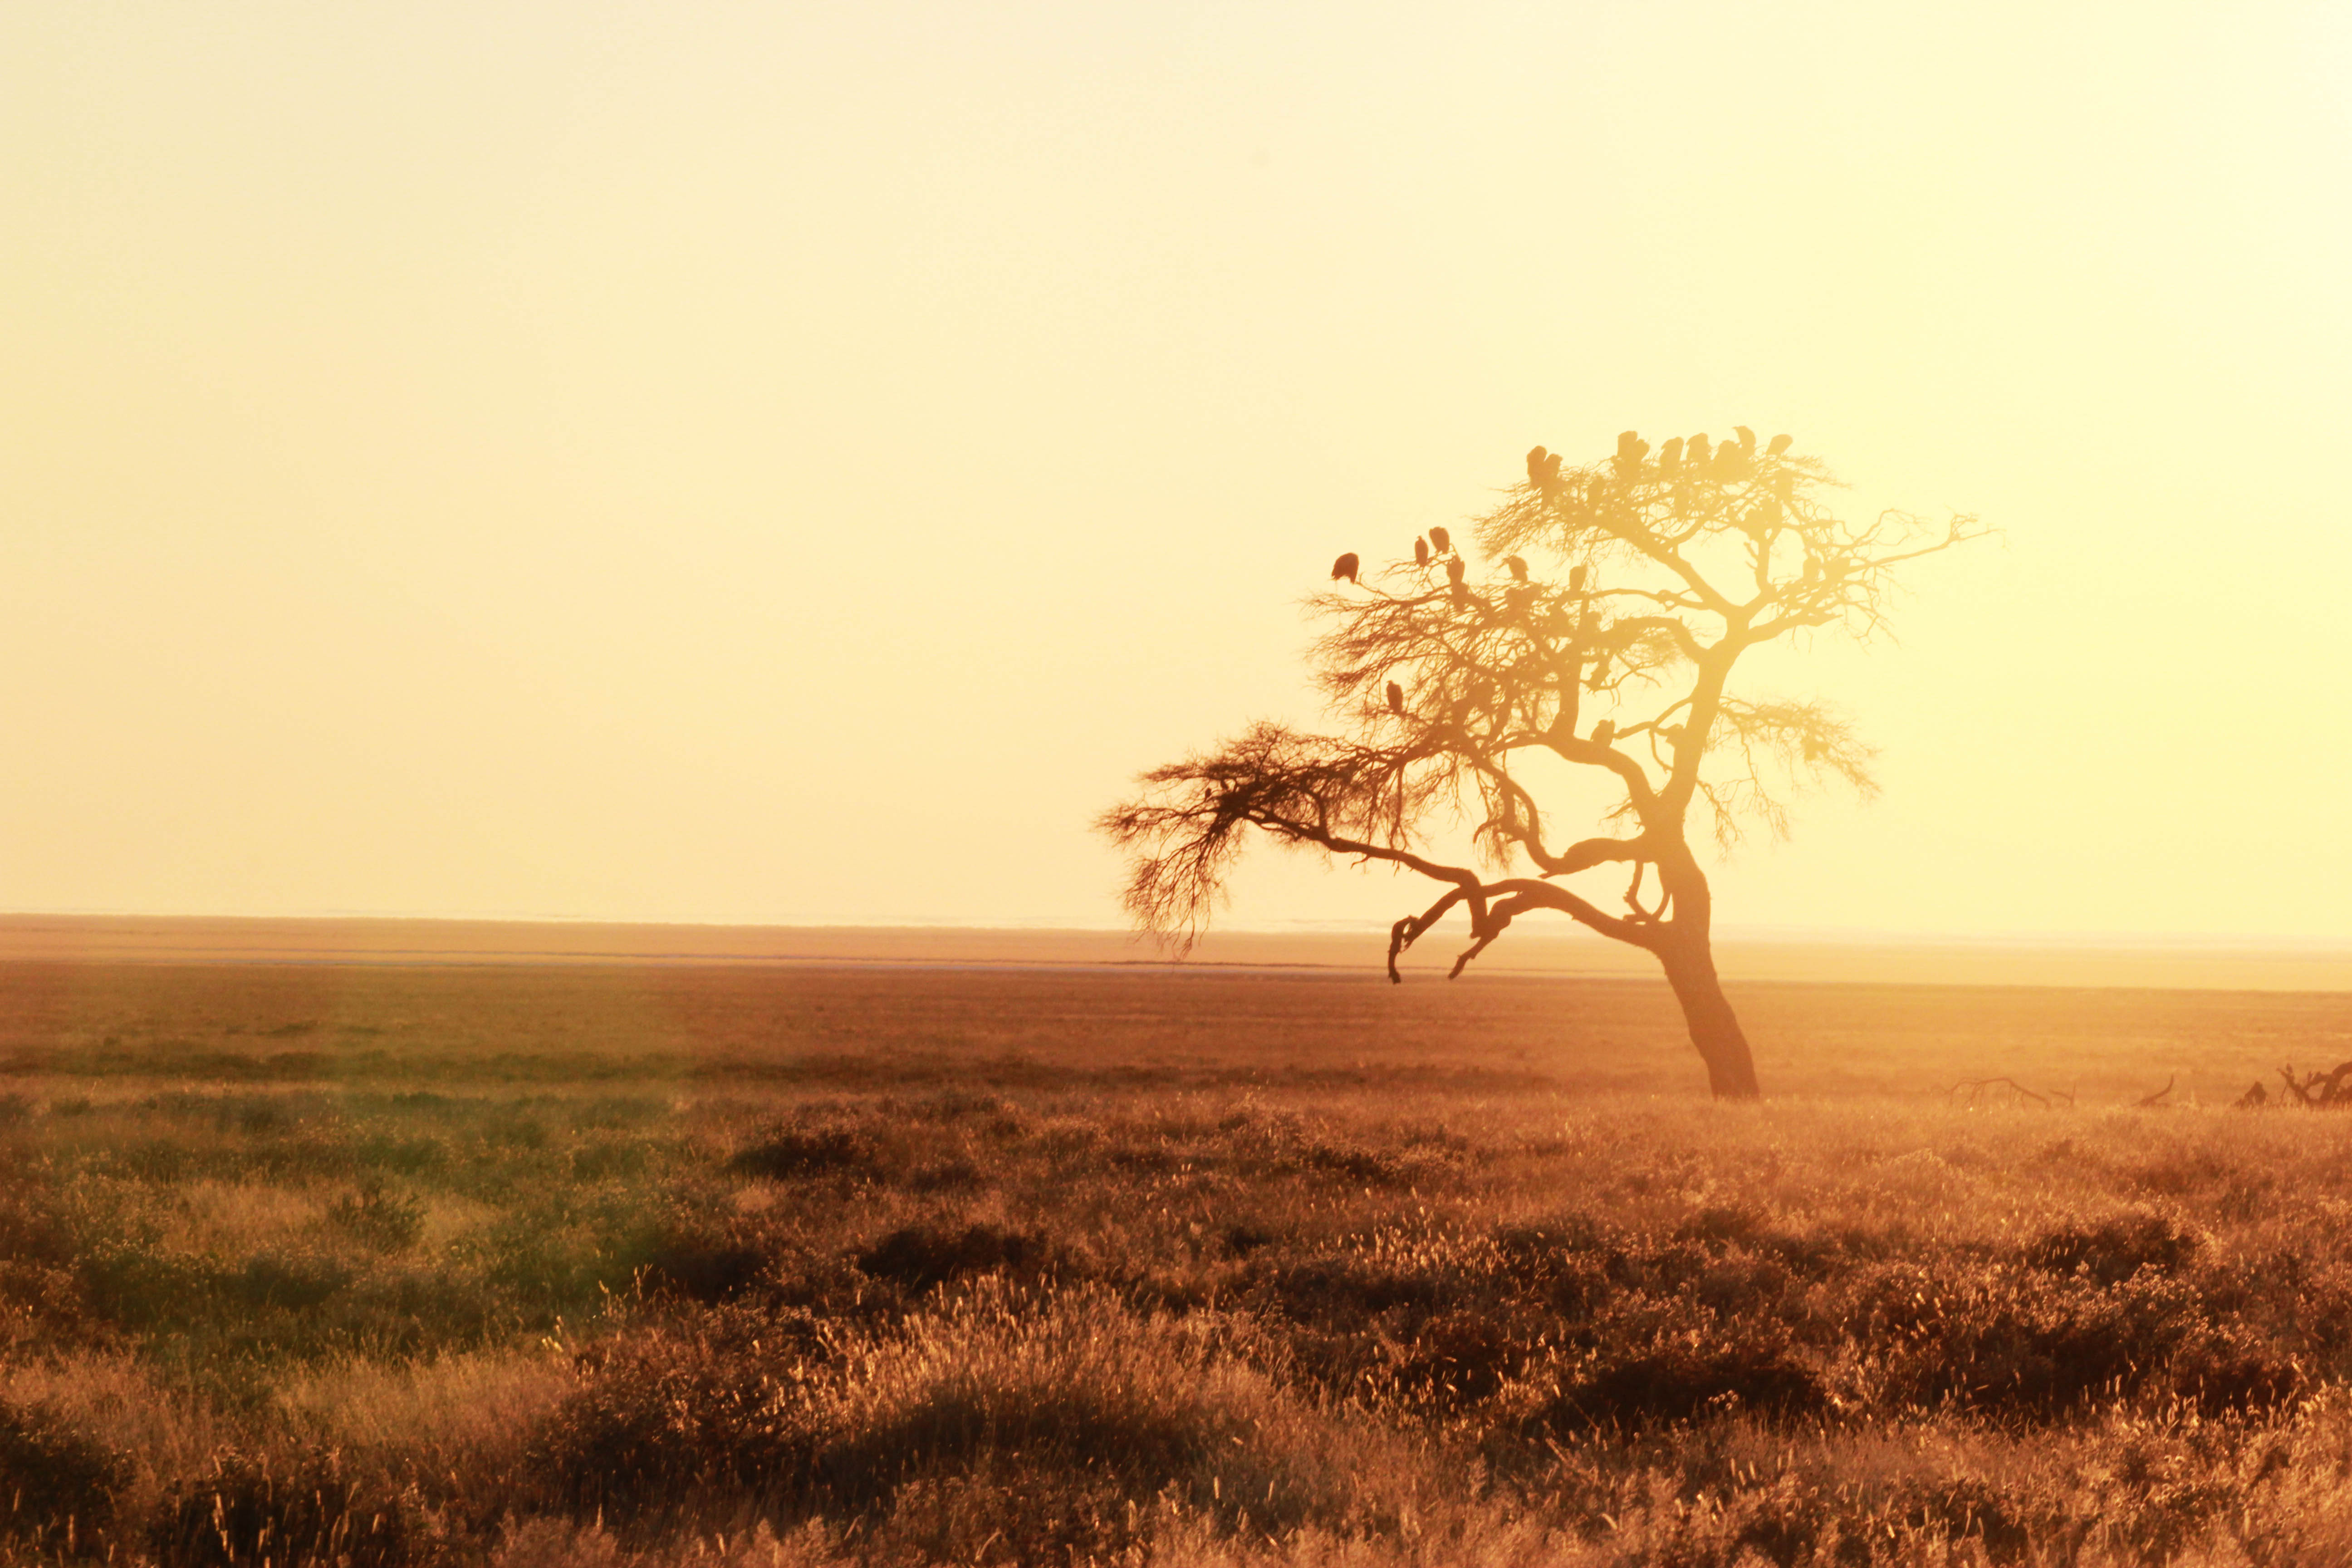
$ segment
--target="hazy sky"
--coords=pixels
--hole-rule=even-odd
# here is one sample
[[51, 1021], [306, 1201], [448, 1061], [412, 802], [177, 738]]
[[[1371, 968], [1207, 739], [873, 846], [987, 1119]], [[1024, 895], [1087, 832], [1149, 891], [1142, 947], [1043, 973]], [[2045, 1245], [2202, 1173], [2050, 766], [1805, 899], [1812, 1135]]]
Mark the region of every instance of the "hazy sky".
[[[2343, 604], [2352, 563], [2352, 14], [2340, 5], [1607, 5], [255, 4], [141, 2], [0, 7], [0, 910], [221, 913], [386, 912], [707, 920], [1116, 922], [1117, 861], [1087, 826], [1134, 773], [1265, 715], [1310, 719], [1297, 605], [1343, 548], [1383, 557], [1489, 503], [1535, 442], [1598, 458], [1618, 432], [1790, 431], [1853, 481], [1854, 505], [1977, 511], [2007, 539], [1919, 567], [1893, 646], [1779, 660], [1750, 689], [1840, 696], [1883, 748], [1881, 800], [1815, 797], [1786, 846], [1753, 845], [1717, 872], [1723, 923], [1957, 932], [2209, 932], [2352, 938], [2352, 631]], [[1394, 916], [1424, 901], [1419, 888], [1266, 853], [1240, 886], [1235, 922]]]

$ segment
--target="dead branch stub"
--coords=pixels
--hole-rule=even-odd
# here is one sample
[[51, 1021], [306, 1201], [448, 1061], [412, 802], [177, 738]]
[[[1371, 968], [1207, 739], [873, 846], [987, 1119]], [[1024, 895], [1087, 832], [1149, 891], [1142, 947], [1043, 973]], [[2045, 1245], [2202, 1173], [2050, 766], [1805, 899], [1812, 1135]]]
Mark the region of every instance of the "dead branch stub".
[[2317, 1109], [2352, 1109], [2352, 1061], [2346, 1061], [2326, 1073], [2315, 1072], [2299, 1077], [2291, 1066], [2283, 1066], [2279, 1070], [2287, 1089], [2304, 1106]]

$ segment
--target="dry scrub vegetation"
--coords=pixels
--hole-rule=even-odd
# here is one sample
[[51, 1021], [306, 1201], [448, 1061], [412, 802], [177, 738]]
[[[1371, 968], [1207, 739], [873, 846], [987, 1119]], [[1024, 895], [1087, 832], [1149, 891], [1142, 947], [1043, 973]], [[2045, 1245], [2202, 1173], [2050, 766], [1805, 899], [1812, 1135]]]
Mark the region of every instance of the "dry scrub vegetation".
[[[1394, 1063], [1307, 1085], [1285, 1079], [1262, 990], [1228, 1018], [1268, 1050], [1266, 1083], [1172, 1081], [1115, 1058], [1058, 1077], [997, 1062], [904, 1074], [774, 1047], [763, 1075], [732, 1045], [720, 1070], [617, 1073], [592, 1052], [561, 1082], [557, 1026], [543, 1023], [527, 1070], [429, 1079], [447, 1044], [401, 1021], [439, 1016], [414, 991], [338, 1059], [334, 1026], [279, 1018], [285, 998], [249, 976], [243, 1003], [191, 989], [182, 1008], [85, 987], [76, 1009], [16, 1016], [11, 1049], [56, 1054], [0, 1100], [0, 1548], [18, 1559], [298, 1565], [948, 1563], [2344, 1563], [2352, 1548], [2352, 1120], [2296, 1110], [1957, 1105], [1932, 1093], [1812, 1095], [1739, 1108], [1681, 1094], [1562, 1093], [1537, 1060], [1482, 1080], [1437, 1082]], [[2092, 1056], [2041, 1064], [2097, 1079]]]

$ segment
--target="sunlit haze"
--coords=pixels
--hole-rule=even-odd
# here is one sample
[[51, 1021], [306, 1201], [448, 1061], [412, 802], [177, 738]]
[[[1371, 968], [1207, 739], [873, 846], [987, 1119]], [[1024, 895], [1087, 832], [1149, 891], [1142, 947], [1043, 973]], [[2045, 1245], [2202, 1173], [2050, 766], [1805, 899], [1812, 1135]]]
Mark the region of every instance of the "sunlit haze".
[[[210, 914], [339, 913], [776, 922], [1118, 923], [1118, 859], [1087, 826], [1136, 774], [1266, 716], [1315, 722], [1300, 605], [1343, 549], [1382, 560], [1492, 504], [1536, 442], [1597, 461], [1620, 432], [1787, 431], [1850, 482], [1853, 507], [1977, 513], [2002, 537], [1915, 565], [1888, 644], [1814, 643], [1742, 668], [1749, 690], [1838, 699], [1880, 750], [1881, 797], [1808, 796], [1787, 843], [1750, 842], [1717, 870], [1718, 921], [1748, 930], [2352, 938], [2348, 678], [2352, 399], [2352, 14], [2335, 6], [1693, 5], [1583, 6], [265, 5], [137, 3], [0, 9], [0, 910]], [[1420, 886], [1265, 849], [1223, 917], [1242, 926], [1394, 918], [1427, 902]]]

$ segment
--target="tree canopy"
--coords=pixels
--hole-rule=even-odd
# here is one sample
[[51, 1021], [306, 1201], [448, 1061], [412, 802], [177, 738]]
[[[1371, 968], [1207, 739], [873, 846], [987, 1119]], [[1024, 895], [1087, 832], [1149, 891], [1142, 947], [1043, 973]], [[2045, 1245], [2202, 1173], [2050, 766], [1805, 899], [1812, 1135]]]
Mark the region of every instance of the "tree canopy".
[[[1407, 868], [1436, 884], [1433, 900], [1392, 926], [1388, 973], [1401, 953], [1459, 908], [1469, 928], [1454, 975], [1526, 913], [1549, 910], [1659, 957], [1719, 1095], [1754, 1095], [1753, 1060], [1713, 970], [1709, 884], [1689, 843], [1694, 824], [1724, 847], [1754, 824], [1784, 834], [1791, 793], [1822, 776], [1872, 793], [1871, 751], [1827, 703], [1734, 692], [1733, 667], [1752, 647], [1822, 632], [1867, 639], [1883, 632], [1898, 567], [1985, 532], [1973, 516], [1935, 521], [1894, 510], [1850, 521], [1832, 504], [1841, 487], [1821, 459], [1795, 453], [1786, 435], [1761, 446], [1745, 426], [1719, 444], [1703, 435], [1651, 444], [1626, 431], [1610, 458], [1574, 468], [1540, 446], [1528, 454], [1526, 477], [1473, 524], [1482, 573], [1442, 527], [1375, 570], [1347, 553], [1308, 608], [1324, 628], [1309, 658], [1339, 731], [1322, 735], [1261, 721], [1213, 750], [1143, 773], [1138, 796], [1105, 814], [1097, 825], [1131, 857], [1124, 905], [1141, 927], [1188, 948], [1218, 900], [1253, 828], [1286, 844]], [[1611, 802], [1573, 837], [1546, 816], [1543, 768], [1596, 769]], [[1607, 866], [1627, 875], [1614, 909], [1576, 879]], [[1469, 854], [1444, 852], [1467, 821]]]

